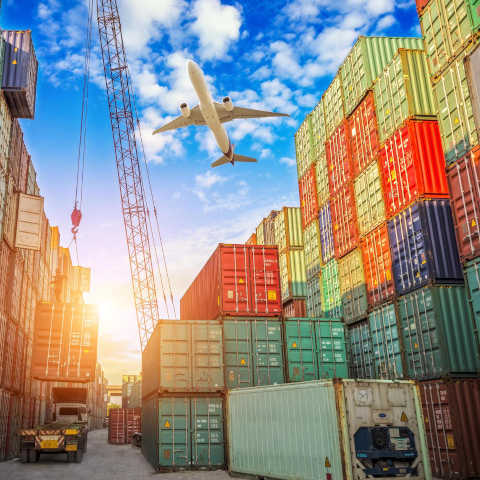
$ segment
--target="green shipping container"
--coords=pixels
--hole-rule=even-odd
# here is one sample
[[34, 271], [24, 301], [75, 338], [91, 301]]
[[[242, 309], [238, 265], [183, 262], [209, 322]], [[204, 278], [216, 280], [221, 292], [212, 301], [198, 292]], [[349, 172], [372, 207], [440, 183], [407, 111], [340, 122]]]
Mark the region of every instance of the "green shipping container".
[[404, 377], [404, 372], [401, 343], [395, 306], [393, 303], [388, 303], [373, 311], [369, 314], [368, 319], [373, 351], [375, 378], [384, 378], [395, 379]]
[[306, 287], [306, 310], [307, 316], [312, 317], [318, 317], [322, 315], [321, 292], [321, 275], [317, 274], [307, 280]]
[[182, 321], [178, 320], [160, 320], [151, 336], [142, 356], [142, 397], [161, 392], [215, 392], [224, 390], [223, 348], [222, 329], [220, 322], [213, 320]]
[[475, 327], [479, 344], [480, 346], [480, 257], [474, 260], [469, 262], [465, 265], [465, 275], [467, 282], [469, 299], [471, 304], [474, 317]]
[[378, 126], [381, 143], [385, 142], [387, 138], [393, 134], [395, 130], [401, 126], [408, 117], [429, 118], [436, 115], [436, 109], [425, 54], [422, 50], [414, 50], [400, 49], [390, 65], [386, 67], [375, 83], [374, 92]]
[[[425, 50], [429, 63], [430, 73], [435, 77], [441, 73], [452, 59], [464, 49], [480, 25], [478, 14], [475, 10], [478, 8], [478, 1], [470, 0], [430, 0], [420, 16], [420, 24], [424, 38]], [[477, 7], [473, 4], [477, 2]]]
[[480, 364], [478, 346], [474, 332], [473, 321], [469, 305], [467, 303], [465, 287], [461, 286], [433, 286], [417, 290], [398, 299], [399, 320], [402, 331], [402, 339], [405, 350], [407, 373], [410, 378], [419, 379], [436, 378], [466, 374], [478, 374], [480, 370]]
[[325, 117], [324, 113], [323, 100], [321, 99], [311, 114], [312, 136], [314, 156], [314, 161], [316, 161], [325, 151], [326, 132], [325, 129]]
[[315, 168], [317, 194], [319, 207], [323, 206], [328, 200], [330, 196], [328, 177], [328, 169], [327, 164], [326, 153], [325, 151], [319, 155]]
[[368, 319], [348, 326], [347, 335], [347, 341], [349, 356], [349, 369], [351, 378], [375, 378], [375, 373], [372, 342]]
[[158, 471], [170, 471], [192, 469], [219, 469], [225, 467], [224, 409], [222, 397], [195, 397], [187, 396], [165, 397], [154, 396], [143, 401], [142, 416], [142, 452], [151, 465]]
[[299, 382], [325, 378], [344, 378], [348, 377], [344, 328], [344, 324], [339, 320], [312, 318], [290, 318], [284, 321], [284, 329], [287, 363], [287, 382]]
[[321, 267], [321, 292], [322, 316], [330, 318], [342, 318], [342, 299], [340, 291], [338, 268], [337, 260], [333, 259]]
[[465, 51], [444, 71], [435, 84], [433, 88], [438, 107], [438, 116], [445, 158], [447, 165], [452, 164], [466, 154], [472, 148], [480, 142], [476, 128], [474, 114], [464, 62], [465, 57], [470, 51]]
[[279, 255], [279, 261], [280, 279], [282, 299], [283, 303], [292, 298], [302, 298], [306, 296], [306, 280], [305, 261], [303, 248], [301, 249], [289, 250]]
[[301, 178], [315, 160], [315, 156], [313, 147], [312, 128], [312, 121], [311, 114], [308, 114], [295, 135], [295, 145], [297, 165], [298, 178]]
[[233, 317], [223, 319], [224, 356], [225, 384], [227, 389], [253, 386], [253, 361], [252, 336], [250, 319]]
[[342, 121], [345, 117], [344, 100], [341, 78], [339, 74], [337, 74], [327, 89], [324, 93], [322, 98], [324, 107], [326, 139], [328, 139], [335, 129]]
[[279, 252], [283, 252], [288, 249], [293, 248], [302, 248], [303, 246], [302, 217], [300, 207], [283, 207], [275, 218], [274, 220], [275, 238], [276, 245], [278, 246]]
[[258, 478], [272, 478], [290, 480], [355, 480], [367, 478], [416, 478], [420, 480], [432, 480], [422, 413], [418, 390], [414, 382], [405, 381], [367, 380], [358, 381], [344, 379], [315, 381], [258, 388], [242, 389], [230, 391], [227, 396], [229, 471], [233, 474], [253, 475]]
[[321, 264], [321, 248], [320, 241], [319, 222], [315, 219], [303, 230], [304, 242], [304, 254], [306, 275], [307, 279], [312, 277], [320, 272]]
[[370, 37], [360, 36], [340, 68], [340, 73], [342, 81], [345, 103], [346, 114], [350, 115], [362, 99], [369, 89], [371, 89], [376, 78], [381, 74], [383, 70], [391, 61], [399, 48], [416, 49], [423, 49], [423, 42], [421, 38], [401, 37]]

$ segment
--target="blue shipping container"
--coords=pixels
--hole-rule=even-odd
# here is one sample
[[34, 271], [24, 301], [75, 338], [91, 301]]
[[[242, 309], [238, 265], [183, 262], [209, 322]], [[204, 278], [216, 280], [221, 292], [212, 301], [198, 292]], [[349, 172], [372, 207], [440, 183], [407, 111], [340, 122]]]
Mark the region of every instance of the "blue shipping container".
[[327, 202], [320, 210], [319, 216], [319, 220], [320, 236], [322, 257], [323, 263], [327, 263], [334, 255], [334, 246], [332, 224], [330, 206], [330, 202]]
[[437, 283], [463, 283], [463, 277], [454, 230], [449, 199], [418, 201], [391, 219], [388, 223], [389, 238], [391, 247], [393, 272], [397, 294], [402, 295], [432, 282]]

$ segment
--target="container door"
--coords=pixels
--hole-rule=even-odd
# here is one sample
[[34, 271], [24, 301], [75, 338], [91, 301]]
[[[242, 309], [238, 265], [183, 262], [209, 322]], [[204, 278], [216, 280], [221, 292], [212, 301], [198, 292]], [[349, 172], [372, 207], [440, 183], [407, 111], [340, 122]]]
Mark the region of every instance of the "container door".
[[348, 372], [344, 328], [344, 324], [340, 321], [320, 320], [315, 323], [317, 359], [319, 374], [319, 379], [328, 378], [348, 378]]
[[288, 382], [300, 382], [318, 379], [318, 371], [315, 347], [315, 337], [313, 321], [309, 319], [294, 319], [293, 318], [284, 322], [287, 363], [286, 367]]
[[280, 321], [260, 320], [251, 320], [252, 332], [252, 338], [254, 365], [254, 386], [278, 384], [285, 382], [283, 364], [281, 325]]
[[224, 245], [221, 249], [222, 281], [221, 283], [223, 291], [222, 292], [223, 312], [238, 314], [247, 314], [251, 309], [251, 291], [249, 272], [249, 268], [248, 247], [236, 245]]
[[16, 227], [15, 247], [39, 251], [41, 242], [41, 224], [44, 200], [43, 197], [39, 197], [20, 193], [18, 203], [18, 215]]
[[191, 465], [197, 467], [221, 467], [225, 465], [224, 431], [223, 404], [222, 398], [206, 398], [199, 397], [191, 399], [191, 421], [192, 443], [192, 460]]
[[159, 399], [158, 425], [159, 431], [159, 466], [164, 468], [183, 467], [191, 466], [191, 441], [190, 418], [190, 399], [183, 397], [167, 397]]
[[227, 389], [253, 386], [253, 362], [251, 338], [251, 325], [249, 320], [223, 320], [224, 353], [225, 385]]

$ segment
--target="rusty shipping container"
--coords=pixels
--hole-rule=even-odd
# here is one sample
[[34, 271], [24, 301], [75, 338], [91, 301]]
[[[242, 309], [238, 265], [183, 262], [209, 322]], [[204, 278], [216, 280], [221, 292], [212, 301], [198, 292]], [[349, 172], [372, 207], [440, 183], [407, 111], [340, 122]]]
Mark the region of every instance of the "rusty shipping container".
[[95, 306], [86, 304], [56, 303], [39, 303], [36, 310], [33, 354], [32, 365], [32, 377], [38, 379], [75, 382], [80, 381], [93, 381], [95, 373], [97, 358], [98, 322], [98, 314]]
[[283, 317], [306, 317], [306, 302], [305, 298], [295, 298], [290, 300], [283, 304]]
[[272, 316], [277, 316], [281, 314], [281, 299], [278, 254], [278, 248], [259, 245], [234, 245], [220, 244], [217, 248], [183, 296], [180, 301], [180, 315], [182, 320], [205, 319], [209, 320], [224, 316], [249, 316], [253, 315]]
[[381, 150], [380, 157], [380, 165], [387, 215], [388, 219], [420, 198], [447, 198], [449, 193], [445, 170], [445, 164], [439, 128], [437, 121], [421, 121], [409, 120], [388, 138]]
[[299, 186], [300, 206], [302, 214], [302, 225], [304, 230], [313, 220], [317, 218], [319, 210], [317, 192], [317, 184], [315, 174], [315, 165], [312, 165], [307, 171], [304, 176], [299, 179]]
[[328, 170], [330, 195], [336, 194], [342, 186], [350, 181], [353, 177], [353, 167], [351, 160], [350, 142], [348, 124], [345, 119], [335, 130], [328, 139], [325, 146]]
[[480, 147], [474, 151], [470, 152], [448, 168], [447, 174], [451, 195], [451, 204], [459, 252], [462, 262], [473, 259], [480, 255]]
[[34, 119], [35, 110], [38, 66], [30, 30], [22, 31], [18, 31], [4, 30], [2, 34], [5, 44], [4, 67], [2, 81], [2, 88], [11, 112], [14, 117]]
[[423, 381], [419, 383], [419, 387], [429, 453], [433, 476], [443, 479], [463, 479], [480, 477], [480, 379], [458, 379]]

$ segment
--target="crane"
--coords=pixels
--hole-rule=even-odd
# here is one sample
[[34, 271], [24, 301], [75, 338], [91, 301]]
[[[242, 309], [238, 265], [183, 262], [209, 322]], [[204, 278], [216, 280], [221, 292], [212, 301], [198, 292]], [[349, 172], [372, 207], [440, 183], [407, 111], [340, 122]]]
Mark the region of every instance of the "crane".
[[[152, 254], [153, 249], [158, 260], [142, 174], [140, 159], [140, 150], [143, 146], [143, 142], [138, 142], [136, 129], [139, 123], [124, 44], [117, 0], [97, 0], [97, 20], [104, 70], [107, 97], [113, 137], [113, 141], [120, 191], [121, 204], [130, 265], [131, 278], [141, 349], [144, 350], [150, 336], [159, 321], [159, 310], [157, 298], [157, 289]], [[162, 249], [164, 264], [170, 290], [170, 298], [173, 305], [173, 297], [162, 243]], [[166, 301], [162, 278], [160, 274], [165, 305]], [[155, 217], [158, 223], [156, 208], [154, 207]], [[150, 193], [154, 198], [150, 184]]]

